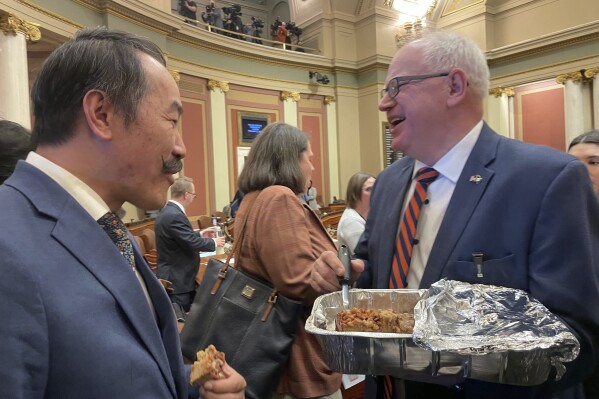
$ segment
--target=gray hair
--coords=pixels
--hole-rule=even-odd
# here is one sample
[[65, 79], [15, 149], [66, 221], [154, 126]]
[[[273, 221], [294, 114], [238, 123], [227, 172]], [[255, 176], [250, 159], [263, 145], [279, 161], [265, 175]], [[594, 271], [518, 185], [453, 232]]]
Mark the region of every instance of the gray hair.
[[417, 38], [410, 42], [411, 44], [422, 48], [424, 55], [423, 60], [425, 65], [435, 72], [441, 72], [448, 71], [453, 68], [459, 68], [465, 71], [468, 79], [469, 87], [478, 95], [483, 98], [487, 95], [490, 82], [490, 75], [488, 65], [484, 53], [478, 45], [471, 40], [458, 33], [439, 30], [431, 30], [424, 33], [421, 37]]
[[33, 129], [33, 140], [35, 144], [57, 145], [65, 142], [75, 134], [72, 130], [75, 120], [81, 115], [83, 98], [89, 91], [96, 90], [104, 92], [108, 99], [123, 118], [125, 127], [135, 120], [139, 103], [146, 93], [148, 88], [147, 78], [139, 57], [140, 53], [144, 53], [166, 66], [165, 60], [158, 46], [147, 39], [129, 33], [111, 30], [104, 27], [82, 29], [76, 35], [53, 52], [44, 63], [32, 89], [31, 96], [35, 119]]
[[183, 196], [186, 192], [190, 192], [193, 183], [193, 179], [188, 177], [178, 177], [175, 181], [170, 189], [172, 199], [173, 198], [179, 198]]

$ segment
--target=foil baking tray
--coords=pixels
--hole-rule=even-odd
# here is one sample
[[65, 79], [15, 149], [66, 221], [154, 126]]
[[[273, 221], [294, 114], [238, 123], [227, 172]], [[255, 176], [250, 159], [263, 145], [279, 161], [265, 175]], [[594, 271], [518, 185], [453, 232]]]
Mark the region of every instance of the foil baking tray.
[[[553, 366], [558, 369], [558, 376], [563, 374], [563, 365], [556, 360], [554, 348], [541, 347], [524, 350], [506, 350], [502, 348], [494, 351], [492, 346], [486, 346], [484, 351], [473, 347], [471, 351], [453, 349], [447, 350], [435, 350], [443, 346], [438, 339], [431, 345], [421, 339], [416, 343], [411, 334], [376, 333], [368, 332], [335, 332], [335, 318], [338, 312], [343, 309], [341, 293], [335, 292], [317, 297], [306, 325], [306, 331], [315, 335], [322, 347], [324, 360], [332, 370], [346, 374], [389, 375], [405, 379], [447, 385], [458, 383], [467, 378], [497, 383], [526, 386], [537, 385], [546, 381]], [[409, 312], [416, 308], [421, 310], [415, 314], [416, 330], [422, 331], [424, 315], [429, 313], [422, 311], [430, 295], [429, 290], [389, 289], [370, 290], [354, 289], [349, 291], [350, 308], [354, 307], [370, 309], [392, 309], [398, 312]]]

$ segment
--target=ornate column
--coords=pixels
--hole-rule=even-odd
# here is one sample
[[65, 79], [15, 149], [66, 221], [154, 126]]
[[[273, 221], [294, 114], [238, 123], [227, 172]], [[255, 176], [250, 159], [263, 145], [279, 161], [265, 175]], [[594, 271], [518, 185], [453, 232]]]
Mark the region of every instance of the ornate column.
[[488, 99], [489, 123], [501, 134], [514, 139], [514, 133], [513, 98], [515, 94], [512, 88], [497, 87], [489, 89], [489, 94], [494, 97]]
[[27, 57], [26, 41], [37, 42], [42, 38], [38, 25], [27, 22], [5, 11], [0, 10], [0, 87], [3, 93], [0, 97], [0, 118], [7, 119], [18, 123], [29, 129], [31, 128], [31, 121], [29, 103], [29, 91]]
[[593, 67], [585, 70], [584, 74], [585, 78], [593, 82], [592, 89], [592, 104], [594, 104], [593, 111], [593, 129], [599, 129], [599, 67]]
[[327, 119], [327, 132], [329, 168], [329, 175], [330, 199], [334, 197], [339, 198], [345, 197], [345, 193], [340, 193], [340, 178], [338, 148], [338, 140], [337, 133], [338, 129], [337, 124], [337, 110], [335, 104], [336, 98], [328, 95], [324, 97], [324, 104], [326, 105]]
[[300, 99], [300, 93], [296, 91], [283, 91], [280, 95], [281, 100], [284, 102], [284, 114], [285, 122], [293, 126], [298, 126], [297, 109], [297, 104]]
[[214, 160], [215, 180], [214, 178], [215, 198], [215, 209], [221, 209], [230, 202], [229, 189], [229, 168], [227, 136], [227, 125], [225, 93], [229, 92], [229, 86], [227, 81], [208, 80], [208, 87], [210, 94], [212, 129], [212, 137]]
[[564, 97], [566, 134], [564, 147], [565, 149], [572, 139], [585, 131], [584, 116], [584, 101], [582, 87], [583, 79], [583, 75], [581, 71], [577, 71], [556, 76], [556, 83], [565, 85], [565, 90]]

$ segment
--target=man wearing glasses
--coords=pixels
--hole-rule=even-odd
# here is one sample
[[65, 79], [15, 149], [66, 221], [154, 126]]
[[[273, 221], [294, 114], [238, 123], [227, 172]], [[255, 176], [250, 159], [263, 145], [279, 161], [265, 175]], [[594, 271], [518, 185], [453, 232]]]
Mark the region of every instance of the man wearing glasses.
[[[502, 385], [468, 379], [445, 385], [379, 378], [367, 385], [368, 398], [584, 398], [580, 382], [590, 374], [599, 356], [599, 206], [583, 164], [559, 151], [506, 138], [493, 131], [483, 120], [483, 100], [488, 94], [489, 72], [483, 52], [471, 41], [455, 33], [432, 32], [403, 46], [391, 61], [379, 107], [390, 123], [393, 149], [407, 154], [378, 175], [371, 196], [371, 205], [365, 230], [355, 249], [354, 271], [359, 275], [358, 286], [364, 288], [396, 288], [425, 289], [442, 278], [525, 290], [563, 320], [582, 345], [578, 359], [566, 364], [567, 371], [558, 383], [550, 376], [547, 383], [532, 387]], [[343, 267], [333, 252], [323, 254], [316, 264], [312, 277], [312, 286], [322, 293], [339, 289], [337, 277], [343, 275]]]
[[157, 277], [172, 282], [173, 293], [170, 295], [173, 302], [181, 305], [186, 312], [188, 312], [195, 296], [196, 284], [195, 280], [199, 267], [199, 251], [213, 252], [217, 246], [223, 247], [225, 243], [225, 237], [206, 238], [202, 236], [202, 232], [195, 232], [186, 215], [185, 210], [193, 201], [196, 196], [193, 180], [187, 177], [179, 177], [170, 188], [171, 198], [160, 212], [156, 219], [155, 228], [157, 252]]

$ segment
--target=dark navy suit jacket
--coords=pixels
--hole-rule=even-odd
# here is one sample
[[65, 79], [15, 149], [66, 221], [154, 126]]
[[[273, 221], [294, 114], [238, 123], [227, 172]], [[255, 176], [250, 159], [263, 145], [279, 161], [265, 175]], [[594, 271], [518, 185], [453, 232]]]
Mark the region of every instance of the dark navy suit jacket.
[[[420, 286], [426, 288], [442, 278], [521, 289], [528, 292], [566, 322], [581, 343], [581, 352], [577, 360], [566, 364], [568, 370], [561, 383], [544, 389], [560, 389], [563, 385], [573, 384], [587, 374], [599, 356], [599, 205], [584, 166], [569, 155], [546, 147], [530, 145], [498, 135], [485, 124], [457, 183], [428, 260]], [[395, 162], [378, 176], [371, 197], [371, 205], [364, 233], [355, 250], [356, 256], [367, 261], [366, 271], [360, 276], [359, 286], [367, 288], [387, 288], [395, 239], [404, 200], [412, 175], [415, 160], [408, 157]], [[486, 388], [485, 398], [517, 397], [501, 391], [507, 386], [484, 384]], [[475, 251], [484, 253], [483, 278], [478, 278], [472, 255]], [[470, 181], [470, 176], [483, 177], [479, 184]]]
[[0, 326], [0, 397], [15, 399], [42, 398], [78, 399], [135, 398], [187, 398], [189, 374], [183, 364], [175, 317], [169, 299], [134, 244], [136, 266], [145, 283], [156, 313], [155, 319], [138, 280], [123, 256], [95, 220], [59, 185], [35, 167], [20, 160], [14, 173], [0, 188]]
[[180, 294], [194, 291], [196, 287], [195, 279], [199, 269], [200, 251], [215, 251], [215, 243], [213, 239], [201, 237], [200, 233], [194, 231], [185, 213], [175, 203], [169, 202], [161, 210], [156, 220], [155, 227], [156, 241], [158, 257], [157, 272], [157, 277], [171, 281], [174, 294]]

